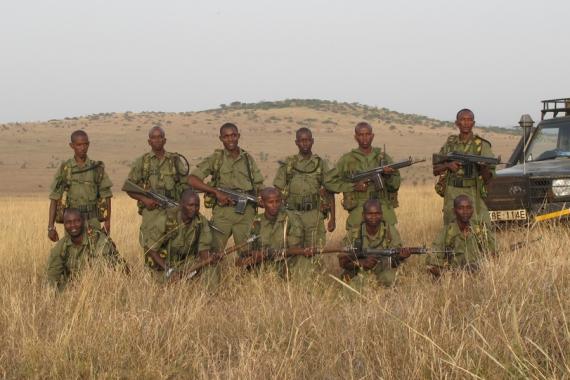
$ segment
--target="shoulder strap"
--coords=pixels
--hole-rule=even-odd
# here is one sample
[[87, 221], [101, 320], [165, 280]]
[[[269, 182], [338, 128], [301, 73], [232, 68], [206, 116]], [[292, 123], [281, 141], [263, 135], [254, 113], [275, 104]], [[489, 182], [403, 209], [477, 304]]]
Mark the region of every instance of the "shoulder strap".
[[143, 155], [142, 160], [142, 171], [141, 175], [144, 189], [148, 189], [149, 187], [150, 168], [150, 164], [151, 156], [148, 152]]
[[215, 188], [218, 185], [221, 167], [223, 162], [223, 150], [219, 149], [216, 149], [213, 154], [214, 158], [212, 174], [212, 183]]
[[244, 156], [246, 160], [246, 166], [248, 174], [248, 175], [251, 185], [253, 193], [256, 190], [252, 173], [251, 163], [249, 155], [245, 150], [244, 152]]

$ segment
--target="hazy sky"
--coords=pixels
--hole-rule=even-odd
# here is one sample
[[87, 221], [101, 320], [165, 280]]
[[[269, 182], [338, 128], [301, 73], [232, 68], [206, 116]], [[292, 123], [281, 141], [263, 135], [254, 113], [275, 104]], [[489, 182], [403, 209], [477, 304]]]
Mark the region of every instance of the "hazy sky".
[[570, 0], [546, 1], [450, 1], [444, 0], [418, 1], [253, 1], [31, 0], [0, 0], [0, 122], [42, 120], [104, 112], [141, 111], [192, 111], [212, 108], [235, 101], [250, 102], [291, 98], [317, 98], [360, 103], [451, 120], [459, 108], [472, 107], [480, 124], [514, 125], [522, 113], [529, 113], [537, 120], [541, 99], [570, 96]]

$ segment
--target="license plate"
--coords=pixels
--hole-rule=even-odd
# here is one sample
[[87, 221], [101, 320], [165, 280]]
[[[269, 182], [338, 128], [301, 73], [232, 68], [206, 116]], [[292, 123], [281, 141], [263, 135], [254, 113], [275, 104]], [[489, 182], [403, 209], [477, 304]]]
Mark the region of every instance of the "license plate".
[[489, 211], [491, 221], [499, 221], [520, 220], [527, 220], [527, 211], [524, 209], [519, 209], [517, 210], [509, 210], [493, 211]]

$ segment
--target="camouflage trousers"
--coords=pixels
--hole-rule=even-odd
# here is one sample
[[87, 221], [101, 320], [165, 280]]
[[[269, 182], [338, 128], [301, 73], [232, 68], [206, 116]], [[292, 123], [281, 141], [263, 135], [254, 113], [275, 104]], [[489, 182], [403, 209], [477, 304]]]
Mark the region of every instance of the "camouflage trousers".
[[323, 213], [316, 209], [309, 211], [293, 211], [289, 210], [288, 213], [295, 216], [297, 220], [302, 226], [303, 235], [302, 246], [305, 247], [324, 247], [326, 240], [326, 233]]
[[235, 244], [239, 244], [247, 240], [255, 215], [255, 210], [252, 205], [248, 205], [245, 210], [244, 214], [239, 214], [234, 211], [234, 207], [226, 206], [225, 207], [217, 206], [213, 208], [211, 223], [220, 231], [212, 230], [213, 237], [212, 242], [212, 250], [215, 252], [221, 252], [226, 246], [228, 240], [232, 235]]

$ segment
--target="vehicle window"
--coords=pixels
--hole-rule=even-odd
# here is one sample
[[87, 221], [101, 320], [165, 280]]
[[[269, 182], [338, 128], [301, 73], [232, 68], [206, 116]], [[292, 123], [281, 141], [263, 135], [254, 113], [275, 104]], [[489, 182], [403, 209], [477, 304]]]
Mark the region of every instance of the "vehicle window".
[[552, 159], [558, 157], [563, 156], [567, 157], [570, 153], [570, 128], [567, 126], [561, 128], [557, 127], [540, 128], [533, 137], [533, 138], [527, 151], [527, 161], [536, 161], [548, 159]]

